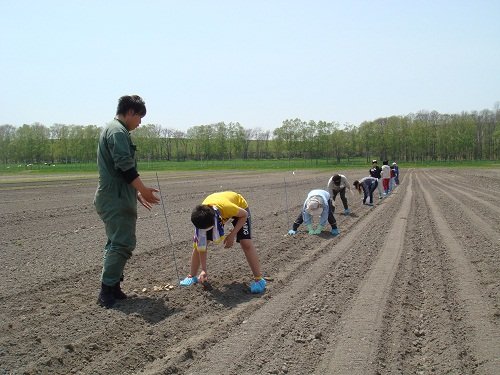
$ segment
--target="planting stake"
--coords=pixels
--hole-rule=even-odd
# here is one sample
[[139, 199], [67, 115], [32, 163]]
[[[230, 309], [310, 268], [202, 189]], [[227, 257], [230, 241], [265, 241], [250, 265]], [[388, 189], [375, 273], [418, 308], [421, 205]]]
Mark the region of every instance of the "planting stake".
[[165, 208], [164, 201], [162, 194], [158, 177], [157, 172], [155, 172], [159, 191], [164, 215], [167, 229], [168, 237], [169, 240], [172, 248], [173, 257], [177, 276], [177, 280], [180, 281], [179, 273], [176, 260], [175, 249], [171, 238], [170, 231], [168, 223], [167, 216]]
[[288, 204], [287, 189], [286, 180], [286, 176], [284, 176], [284, 183], [285, 197], [286, 213], [287, 222], [286, 224], [288, 229], [289, 224], [290, 224], [288, 208]]

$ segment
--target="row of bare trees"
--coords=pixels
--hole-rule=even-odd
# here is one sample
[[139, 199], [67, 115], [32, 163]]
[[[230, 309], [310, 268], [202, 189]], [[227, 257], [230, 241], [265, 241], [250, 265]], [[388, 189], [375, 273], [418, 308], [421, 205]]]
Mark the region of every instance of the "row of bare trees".
[[[361, 123], [357, 126], [321, 121], [303, 121], [299, 119], [287, 119], [273, 131], [259, 129], [246, 129], [239, 123], [220, 123], [190, 127], [186, 133], [153, 124], [143, 125], [131, 134], [138, 147], [138, 158], [144, 160], [170, 160], [175, 161], [289, 158], [322, 159], [338, 162], [358, 157], [407, 161], [498, 160], [500, 156], [500, 111], [497, 104], [496, 109], [456, 114], [441, 114], [437, 112], [421, 112], [404, 116], [394, 116]], [[96, 158], [96, 148], [101, 128], [95, 125], [88, 126], [56, 124], [50, 127], [38, 123], [16, 127], [9, 125], [0, 125], [0, 159], [4, 164], [15, 163], [58, 163], [93, 162]]]

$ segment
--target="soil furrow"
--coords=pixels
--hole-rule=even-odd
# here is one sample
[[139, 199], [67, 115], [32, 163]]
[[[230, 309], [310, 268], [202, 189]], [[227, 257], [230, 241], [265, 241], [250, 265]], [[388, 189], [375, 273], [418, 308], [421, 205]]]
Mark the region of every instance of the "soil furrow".
[[[481, 205], [486, 207], [490, 210], [494, 212], [493, 217], [497, 218], [500, 214], [500, 208], [494, 204], [498, 204], [498, 196], [494, 201], [490, 202], [479, 197], [477, 191], [472, 191], [472, 195], [465, 190], [471, 191], [471, 189], [460, 189], [456, 187], [441, 179], [431, 176], [427, 173], [425, 173], [425, 176], [435, 183], [436, 183], [444, 189], [451, 190], [455, 192], [460, 196], [464, 196], [468, 199]], [[457, 199], [455, 199], [456, 202], [461, 202]], [[474, 203], [471, 207], [475, 207]]]
[[[0, 235], [0, 374], [135, 374], [139, 373], [160, 374], [256, 374], [299, 375], [320, 371], [318, 365], [327, 366], [329, 356], [362, 344], [370, 348], [355, 354], [364, 358], [364, 373], [399, 374], [455, 373], [460, 374], [487, 373], [487, 356], [478, 338], [484, 317], [471, 308], [477, 298], [488, 310], [486, 328], [496, 335], [500, 308], [500, 252], [495, 241], [496, 201], [491, 200], [495, 186], [500, 186], [499, 170], [402, 170], [401, 187], [371, 208], [362, 205], [360, 194], [347, 195], [352, 214], [344, 217], [342, 203], [337, 196], [335, 215], [341, 235], [335, 239], [328, 233], [311, 236], [302, 226], [296, 236], [286, 236], [310, 189], [324, 188], [333, 172], [346, 174], [350, 182], [366, 175], [368, 169], [351, 171], [217, 172], [164, 173], [159, 177], [168, 220], [166, 224], [161, 205], [150, 212], [139, 207], [138, 246], [126, 267], [123, 287], [129, 298], [108, 311], [96, 305], [105, 234], [91, 203], [97, 180], [93, 178], [63, 183], [57, 180], [28, 183], [0, 183], [2, 193]], [[240, 248], [210, 247], [208, 265], [213, 291], [204, 291], [198, 286], [180, 290], [176, 283], [188, 272], [192, 237], [191, 208], [211, 192], [221, 190], [241, 191], [251, 206], [253, 236], [265, 276], [270, 278], [265, 295], [252, 295], [246, 292], [251, 274]], [[376, 326], [368, 326], [365, 342], [354, 340], [362, 326], [352, 323], [365, 312], [357, 304], [369, 286], [376, 289], [370, 297], [380, 297], [368, 307], [377, 317]], [[381, 267], [384, 258], [387, 269], [379, 289], [371, 278]], [[149, 185], [157, 186], [156, 175], [149, 173], [143, 175]], [[356, 355], [335, 361], [334, 366], [345, 367]], [[400, 213], [403, 208], [410, 210], [403, 231]], [[444, 188], [446, 178], [465, 194]], [[174, 289], [153, 292], [153, 287], [174, 284]]]
[[440, 235], [453, 263], [456, 283], [459, 296], [467, 313], [467, 320], [465, 324], [469, 326], [472, 331], [470, 335], [471, 344], [469, 348], [470, 353], [464, 353], [463, 356], [469, 355], [474, 358], [479, 373], [486, 374], [495, 374], [500, 366], [498, 355], [500, 352], [500, 334], [497, 326], [492, 323], [492, 319], [494, 314], [490, 305], [488, 305], [482, 297], [481, 289], [477, 283], [475, 273], [460, 244], [455, 237], [441, 213], [438, 209], [427, 187], [419, 181], [419, 187], [423, 192], [424, 198], [427, 201], [432, 213], [433, 219], [437, 226]]
[[448, 268], [449, 260], [446, 256], [437, 228], [433, 225], [431, 211], [418, 187], [417, 181], [414, 180], [412, 205], [406, 229], [404, 251], [398, 271], [392, 285], [387, 308], [384, 314], [384, 320], [378, 356], [378, 374], [450, 373], [463, 368], [459, 355], [465, 343], [455, 335], [458, 314], [453, 315], [455, 303], [454, 292], [448, 284]]
[[[394, 215], [394, 219], [390, 224], [389, 233], [385, 237], [380, 251], [376, 261], [369, 273], [360, 285], [360, 290], [350, 309], [342, 319], [342, 331], [337, 339], [336, 346], [328, 350], [315, 372], [319, 374], [366, 374], [366, 364], [375, 362], [376, 349], [380, 339], [380, 329], [382, 322], [382, 314], [385, 308], [388, 295], [388, 290], [396, 272], [401, 254], [403, 250], [404, 234], [411, 204], [412, 193], [411, 176], [405, 181], [409, 186], [405, 186], [404, 197], [400, 202], [400, 210]], [[403, 194], [401, 186], [396, 193]]]
[[[484, 236], [488, 237], [490, 241], [495, 242], [500, 241], [497, 223], [491, 223], [492, 220], [488, 221], [482, 219], [482, 217], [476, 214], [469, 209], [463, 212], [468, 216], [470, 223], [476, 227], [476, 230], [480, 231]], [[452, 189], [460, 195], [464, 195], [468, 198], [476, 202], [481, 204], [482, 206], [494, 211], [500, 216], [500, 209], [481, 199], [472, 196], [457, 189]], [[455, 203], [456, 207], [462, 206], [462, 201], [455, 196], [449, 193], [446, 189], [442, 184], [438, 184], [434, 186], [443, 194], [447, 196], [447, 198]], [[425, 177], [434, 180], [432, 176], [425, 174]]]
[[[317, 363], [319, 356], [336, 328], [332, 323], [337, 320], [351, 296], [337, 292], [340, 296], [336, 306], [336, 296], [328, 296], [329, 292], [335, 294], [336, 288], [354, 293], [376, 254], [367, 252], [366, 242], [362, 248], [358, 239], [370, 226], [371, 221], [377, 216], [378, 211], [372, 210], [348, 233], [332, 248], [320, 257], [287, 285], [280, 294], [275, 296], [247, 319], [244, 325], [222, 343], [216, 345], [189, 369], [189, 373], [203, 372], [210, 368], [214, 373], [229, 374], [233, 373], [248, 374], [265, 371], [274, 372], [285, 366], [287, 373], [301, 374], [310, 372]], [[363, 271], [357, 262], [352, 262], [353, 268], [346, 266], [356, 256], [367, 261]], [[232, 365], [229, 360], [233, 355], [233, 351], [241, 352], [238, 363]], [[272, 354], [274, 350], [288, 353], [284, 358], [275, 358]], [[347, 269], [338, 268], [339, 272], [334, 276], [335, 270], [334, 263], [341, 263]], [[302, 346], [300, 357], [293, 355], [295, 346]], [[353, 257], [341, 261], [343, 252], [349, 253]], [[328, 304], [324, 302], [318, 303], [315, 299], [321, 301], [331, 299]], [[367, 249], [377, 245], [370, 242]], [[286, 323], [294, 321], [293, 328]], [[356, 252], [352, 248], [365, 251]], [[334, 279], [330, 285], [329, 279]], [[328, 292], [323, 290], [328, 286]], [[278, 330], [278, 335], [273, 334]]]
[[458, 182], [463, 186], [470, 188], [472, 187], [476, 190], [491, 195], [492, 192], [500, 190], [500, 177], [498, 168], [488, 169], [483, 169], [476, 171], [469, 169], [460, 168], [453, 170], [438, 170], [444, 173], [436, 173], [434, 174], [445, 177]]

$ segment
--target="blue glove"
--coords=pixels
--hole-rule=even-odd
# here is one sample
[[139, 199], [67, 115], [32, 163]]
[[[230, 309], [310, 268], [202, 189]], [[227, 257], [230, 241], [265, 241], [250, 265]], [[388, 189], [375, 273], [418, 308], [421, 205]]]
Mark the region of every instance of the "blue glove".
[[296, 231], [292, 229], [288, 231], [288, 235], [294, 235], [298, 232]]
[[333, 228], [330, 233], [334, 236], [335, 236], [339, 235], [339, 231], [338, 228]]

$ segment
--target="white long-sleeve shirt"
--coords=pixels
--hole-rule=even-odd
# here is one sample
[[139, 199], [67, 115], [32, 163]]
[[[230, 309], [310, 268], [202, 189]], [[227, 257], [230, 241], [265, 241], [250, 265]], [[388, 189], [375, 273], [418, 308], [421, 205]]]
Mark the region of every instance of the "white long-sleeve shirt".
[[381, 177], [389, 179], [391, 177], [390, 166], [388, 165], [383, 165], [382, 168]]

